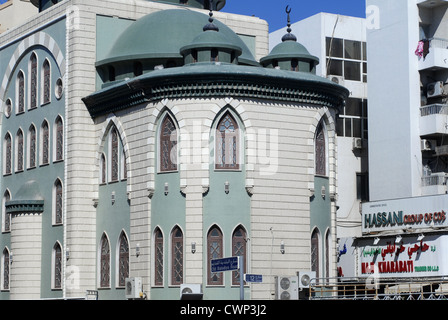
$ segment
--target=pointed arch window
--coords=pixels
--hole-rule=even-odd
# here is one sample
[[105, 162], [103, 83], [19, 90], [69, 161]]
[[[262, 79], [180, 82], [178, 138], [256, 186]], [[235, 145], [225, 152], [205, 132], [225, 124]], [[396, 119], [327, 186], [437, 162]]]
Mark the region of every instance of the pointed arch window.
[[41, 128], [41, 133], [42, 139], [41, 143], [42, 147], [41, 154], [41, 165], [45, 165], [49, 163], [49, 155], [50, 149], [49, 151], [50, 144], [50, 140], [49, 126], [47, 121], [44, 121]]
[[163, 236], [162, 231], [158, 228], [157, 228], [154, 235], [154, 249], [155, 255], [154, 264], [155, 262], [154, 269], [155, 275], [154, 280], [154, 284], [157, 286], [162, 286], [163, 284], [163, 274], [164, 276], [163, 267], [163, 257], [164, 253]]
[[[245, 273], [245, 270], [247, 270], [246, 240], [247, 238], [245, 229], [241, 226], [238, 226], [235, 230], [232, 236], [232, 256], [242, 256], [243, 258], [244, 264], [244, 268], [243, 272]], [[239, 285], [240, 283], [240, 272], [239, 270], [237, 271], [233, 271], [232, 274], [232, 285]]]
[[30, 58], [30, 109], [33, 109], [37, 107], [37, 57], [35, 53], [32, 53], [31, 57]]
[[60, 244], [56, 243], [53, 248], [53, 288], [56, 289], [61, 289], [62, 287], [62, 249]]
[[10, 232], [11, 228], [11, 215], [6, 212], [6, 202], [10, 201], [11, 199], [10, 191], [6, 190], [3, 196], [2, 210], [3, 216], [3, 231], [6, 232]]
[[28, 160], [29, 158], [28, 164], [29, 168], [34, 168], [36, 165], [36, 158], [37, 144], [36, 140], [37, 138], [36, 133], [36, 129], [34, 125], [29, 126], [28, 137], [28, 141], [29, 155]]
[[8, 132], [5, 136], [4, 143], [4, 153], [5, 157], [4, 162], [4, 170], [5, 174], [11, 174], [12, 172], [12, 139], [10, 134]]
[[110, 143], [111, 151], [110, 149], [111, 169], [111, 181], [118, 181], [119, 169], [119, 139], [117, 130], [114, 126], [111, 130], [110, 137]]
[[223, 236], [221, 231], [219, 227], [213, 226], [209, 231], [207, 237], [207, 244], [208, 248], [207, 253], [208, 274], [207, 281], [209, 285], [223, 285], [223, 273], [221, 272], [215, 273], [211, 272], [211, 260], [215, 259], [219, 259], [223, 257]]
[[57, 179], [54, 185], [54, 223], [57, 224], [62, 224], [63, 222], [63, 187], [61, 181]]
[[169, 115], [166, 115], [162, 123], [162, 127], [160, 133], [160, 171], [173, 171], [177, 170], [177, 131], [173, 121]]
[[236, 121], [231, 114], [228, 112], [223, 115], [217, 126], [216, 133], [216, 144], [215, 148], [216, 152], [216, 158], [215, 169], [239, 169], [239, 144], [238, 125]]
[[10, 280], [10, 253], [9, 251], [6, 247], [3, 251], [2, 260], [2, 287], [1, 285], [2, 290], [9, 290]]
[[319, 257], [319, 234], [318, 230], [314, 230], [311, 237], [311, 270], [316, 272], [316, 278], [319, 278], [319, 266], [320, 262]]
[[128, 240], [124, 232], [122, 232], [120, 236], [119, 243], [118, 275], [118, 284], [121, 288], [125, 286], [125, 281], [129, 276], [129, 245]]
[[325, 176], [326, 174], [326, 140], [325, 135], [324, 126], [321, 121], [317, 128], [315, 142], [315, 171], [316, 175], [320, 175]]
[[101, 184], [105, 184], [107, 181], [107, 167], [106, 156], [103, 154], [101, 154], [100, 166], [101, 172], [100, 182]]
[[48, 60], [45, 60], [45, 61], [43, 65], [43, 93], [42, 97], [43, 101], [43, 105], [50, 102], [51, 82], [51, 69], [50, 64]]
[[23, 71], [19, 71], [17, 78], [17, 113], [23, 113], [25, 109], [25, 79]]
[[105, 288], [111, 287], [110, 286], [110, 248], [109, 241], [106, 235], [104, 233], [103, 235], [100, 244], [100, 287]]
[[64, 131], [62, 117], [58, 116], [55, 122], [55, 160], [58, 161], [63, 160], [64, 152], [64, 146], [63, 142], [64, 138]]
[[180, 228], [176, 226], [172, 233], [171, 246], [172, 244], [171, 253], [172, 257], [171, 258], [171, 285], [179, 285], [183, 283], [183, 267], [184, 263], [183, 244], [183, 234]]
[[24, 140], [23, 131], [20, 129], [19, 129], [16, 137], [17, 141], [16, 146], [17, 146], [16, 155], [17, 159], [16, 166], [16, 171], [20, 172], [23, 171], [24, 167]]

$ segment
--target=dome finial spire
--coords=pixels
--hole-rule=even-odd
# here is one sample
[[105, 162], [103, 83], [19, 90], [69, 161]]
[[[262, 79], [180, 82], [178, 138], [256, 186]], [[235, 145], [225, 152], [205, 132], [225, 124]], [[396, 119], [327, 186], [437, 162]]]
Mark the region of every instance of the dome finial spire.
[[287, 14], [287, 31], [288, 33], [283, 36], [282, 39], [283, 42], [288, 41], [297, 41], [297, 39], [295, 35], [293, 34], [291, 34], [292, 29], [291, 28], [291, 22], [290, 17], [291, 9], [288, 4], [285, 10]]
[[212, 22], [214, 21], [213, 16], [213, 0], [209, 0], [209, 5], [210, 9], [209, 16], [209, 20], [208, 18], [209, 23], [203, 27], [203, 31], [210, 31], [208, 30], [215, 31], [219, 31], [219, 28]]

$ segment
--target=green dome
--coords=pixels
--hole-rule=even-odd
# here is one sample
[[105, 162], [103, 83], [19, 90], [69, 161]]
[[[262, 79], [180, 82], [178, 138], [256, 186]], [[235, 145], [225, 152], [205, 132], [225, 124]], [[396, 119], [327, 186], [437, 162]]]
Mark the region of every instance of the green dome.
[[276, 60], [293, 59], [297, 59], [303, 61], [307, 61], [311, 62], [314, 61], [316, 65], [319, 63], [319, 59], [316, 57], [310, 54], [308, 50], [301, 44], [295, 41], [284, 41], [273, 48], [269, 55], [261, 59], [260, 62], [264, 65], [268, 64], [271, 61]]
[[[182, 59], [180, 49], [193, 43], [199, 33], [203, 33], [203, 28], [208, 20], [208, 16], [202, 13], [194, 11], [182, 9], [169, 9], [160, 11], [147, 15], [131, 24], [118, 38], [105, 59], [97, 62], [97, 66], [101, 66], [118, 62], [143, 59]], [[239, 59], [240, 63], [251, 65], [258, 65], [252, 54], [240, 37], [224, 24], [216, 20], [214, 22], [228, 41], [230, 45], [242, 48], [242, 53]]]

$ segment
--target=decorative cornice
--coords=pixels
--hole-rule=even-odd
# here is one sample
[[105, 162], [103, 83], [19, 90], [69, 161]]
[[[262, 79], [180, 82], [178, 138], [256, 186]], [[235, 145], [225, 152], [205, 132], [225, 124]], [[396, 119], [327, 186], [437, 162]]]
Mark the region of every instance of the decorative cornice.
[[9, 201], [5, 203], [5, 207], [6, 211], [7, 214], [22, 213], [40, 213], [44, 211], [44, 200], [19, 200], [15, 201]]
[[167, 99], [200, 98], [213, 97], [213, 98], [230, 97], [252, 99], [263, 99], [295, 103], [314, 104], [319, 106], [337, 108], [343, 105], [348, 95], [348, 90], [325, 79], [311, 74], [253, 67], [247, 67], [227, 65], [210, 65], [183, 67], [154, 71], [134, 79], [120, 82], [99, 91], [83, 99], [92, 117], [136, 106], [145, 102], [152, 102]]

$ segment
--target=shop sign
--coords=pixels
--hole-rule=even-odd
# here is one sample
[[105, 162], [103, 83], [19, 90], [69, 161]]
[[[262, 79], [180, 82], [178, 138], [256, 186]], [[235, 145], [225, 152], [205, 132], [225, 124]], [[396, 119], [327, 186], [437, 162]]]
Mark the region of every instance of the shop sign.
[[415, 229], [434, 227], [439, 227], [448, 226], [448, 198], [445, 194], [440, 196], [418, 197], [385, 201], [371, 202], [362, 204], [362, 229], [363, 233], [401, 229], [401, 230], [410, 228]]
[[444, 242], [448, 241], [448, 236], [426, 236], [422, 241], [417, 241], [417, 236], [412, 236], [405, 238], [399, 243], [395, 243], [395, 237], [390, 237], [385, 239], [381, 239], [378, 245], [372, 245], [373, 239], [365, 239], [359, 242], [358, 248], [360, 253], [359, 262], [359, 276], [363, 276], [367, 277], [374, 274], [380, 277], [416, 277], [445, 275], [448, 266], [444, 264], [446, 252]]

